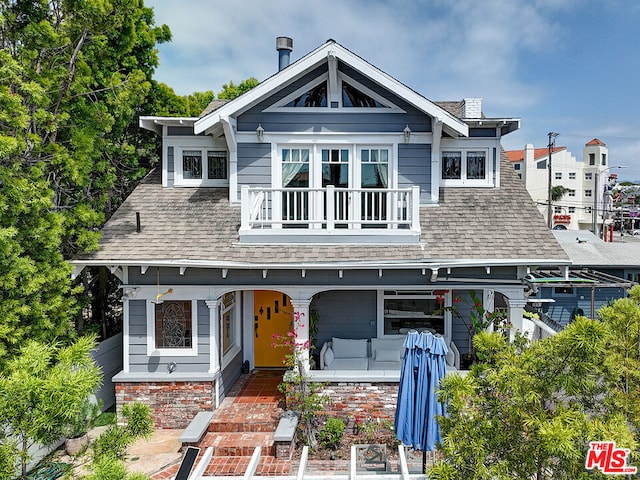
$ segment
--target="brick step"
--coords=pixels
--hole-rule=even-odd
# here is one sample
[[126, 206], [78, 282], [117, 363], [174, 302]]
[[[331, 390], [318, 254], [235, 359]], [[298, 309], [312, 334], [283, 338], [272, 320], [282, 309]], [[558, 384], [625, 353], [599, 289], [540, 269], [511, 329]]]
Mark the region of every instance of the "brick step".
[[219, 456], [242, 457], [244, 456], [249, 457], [253, 454], [256, 446], [262, 446], [262, 455], [271, 456], [275, 454], [273, 436], [273, 432], [227, 432], [223, 433], [217, 432], [208, 432], [203, 439], [199, 446], [203, 450], [209, 447], [213, 447], [213, 454], [214, 458]]
[[[239, 456], [214, 456], [205, 471], [205, 476], [217, 477], [222, 476], [243, 476], [247, 470], [251, 457]], [[278, 475], [283, 476], [289, 475], [291, 471], [291, 462], [287, 460], [279, 460], [272, 456], [261, 456], [255, 475], [270, 476]]]
[[281, 416], [281, 410], [273, 405], [249, 404], [243, 404], [239, 403], [227, 406], [218, 410], [210, 422], [208, 429], [209, 432], [234, 432], [238, 433], [243, 432], [274, 432]]

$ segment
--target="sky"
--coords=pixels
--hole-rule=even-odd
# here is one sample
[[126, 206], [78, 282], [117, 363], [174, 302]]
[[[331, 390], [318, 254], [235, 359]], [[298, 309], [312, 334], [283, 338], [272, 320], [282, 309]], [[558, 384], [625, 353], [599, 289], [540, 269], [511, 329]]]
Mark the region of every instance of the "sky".
[[486, 117], [521, 118], [521, 129], [502, 138], [506, 150], [523, 149], [528, 142], [539, 148], [548, 147], [548, 132], [559, 133], [554, 145], [565, 146], [580, 161], [585, 144], [596, 137], [608, 145], [610, 166], [624, 166], [615, 170], [620, 180], [640, 181], [640, 2], [634, 0], [239, 0], [146, 0], [145, 5], [154, 8], [156, 25], [169, 25], [173, 41], [158, 46], [160, 63], [154, 79], [167, 84], [179, 95], [208, 90], [218, 93], [223, 85], [253, 77], [261, 81], [277, 72], [279, 62], [274, 40], [279, 36], [293, 37], [292, 62], [332, 39], [432, 101], [482, 98]]

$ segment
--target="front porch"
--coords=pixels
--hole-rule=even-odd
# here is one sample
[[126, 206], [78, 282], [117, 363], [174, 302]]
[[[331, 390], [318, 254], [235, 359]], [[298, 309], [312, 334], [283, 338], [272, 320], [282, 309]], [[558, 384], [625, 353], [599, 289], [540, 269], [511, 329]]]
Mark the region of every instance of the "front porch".
[[321, 241], [372, 243], [418, 243], [421, 231], [419, 215], [420, 190], [418, 186], [394, 189], [361, 188], [357, 189], [328, 186], [324, 188], [256, 188], [243, 185], [241, 189], [241, 222], [239, 233], [241, 242], [282, 242], [311, 243]]

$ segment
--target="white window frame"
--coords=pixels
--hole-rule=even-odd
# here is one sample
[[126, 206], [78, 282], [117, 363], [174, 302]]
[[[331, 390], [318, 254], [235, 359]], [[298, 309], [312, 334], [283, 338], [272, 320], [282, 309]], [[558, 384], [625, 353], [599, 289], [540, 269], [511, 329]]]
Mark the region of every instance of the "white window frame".
[[[237, 355], [241, 349], [241, 323], [240, 306], [241, 302], [238, 299], [241, 292], [227, 292], [234, 294], [234, 302], [226, 307], [223, 303], [224, 294], [220, 297], [219, 315], [218, 317], [220, 322], [219, 337], [219, 348], [222, 355], [222, 368], [225, 368]], [[233, 325], [233, 335], [231, 339], [231, 345], [228, 351], [224, 353], [223, 342], [224, 335], [223, 330], [223, 314], [231, 310], [233, 311], [231, 321]]]
[[555, 174], [554, 175], [556, 180], [562, 180], [562, 176], [563, 176], [562, 172], [555, 172]]
[[[218, 187], [224, 187], [229, 185], [229, 154], [227, 150], [222, 149], [209, 146], [191, 146], [182, 145], [174, 147], [174, 186], [178, 187], [183, 186], [197, 187], [201, 186]], [[183, 151], [200, 151], [202, 160], [202, 179], [185, 179], [183, 168]], [[227, 178], [223, 179], [210, 179], [206, 178], [208, 173], [208, 152], [224, 153], [226, 160], [226, 168]]]
[[570, 189], [568, 192], [568, 196], [571, 197], [575, 197], [576, 195], [576, 191], [574, 189]]
[[191, 311], [192, 315], [191, 322], [191, 348], [156, 348], [155, 319], [155, 308], [156, 304], [150, 300], [146, 300], [147, 324], [147, 357], [158, 356], [175, 357], [198, 356], [198, 309], [197, 300], [193, 299], [182, 299], [176, 298], [171, 301], [176, 301], [191, 302]]
[[[427, 289], [423, 291], [417, 291], [413, 289], [407, 289], [405, 295], [385, 295], [385, 289], [377, 290], [377, 338], [396, 338], [404, 336], [403, 334], [385, 334], [384, 327], [384, 303], [385, 299], [399, 298], [412, 299], [436, 299], [435, 291], [440, 289]], [[451, 339], [452, 331], [452, 317], [450, 309], [444, 309], [443, 316], [444, 336], [448, 343]], [[452, 294], [450, 290], [444, 294], [444, 303], [443, 307], [451, 307], [452, 303]], [[398, 294], [403, 292], [399, 289]]]
[[569, 172], [568, 175], [569, 180], [575, 180], [576, 178], [576, 172]]
[[593, 173], [591, 172], [586, 172], [585, 175], [585, 180], [593, 180]]
[[585, 197], [592, 197], [592, 189], [585, 189], [584, 194]]
[[[467, 146], [443, 145], [441, 149], [441, 159], [438, 174], [442, 186], [490, 186], [493, 184], [492, 180], [492, 164], [491, 149], [483, 146]], [[442, 170], [444, 162], [442, 159], [444, 152], [461, 152], [461, 170], [460, 179], [445, 179], [442, 175]], [[467, 154], [471, 152], [485, 152], [485, 178], [481, 179], [467, 179]]]

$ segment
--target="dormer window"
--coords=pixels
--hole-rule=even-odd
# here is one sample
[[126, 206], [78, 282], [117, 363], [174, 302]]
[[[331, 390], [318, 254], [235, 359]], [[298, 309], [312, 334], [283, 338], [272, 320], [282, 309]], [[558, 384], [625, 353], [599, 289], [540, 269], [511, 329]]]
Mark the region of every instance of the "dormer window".
[[460, 185], [471, 185], [486, 184], [489, 180], [487, 173], [487, 151], [483, 149], [475, 150], [467, 150], [462, 149], [443, 151], [441, 159], [441, 177], [445, 185], [451, 186]]
[[175, 186], [224, 186], [228, 185], [228, 175], [227, 152], [196, 147], [179, 150], [175, 162]]

